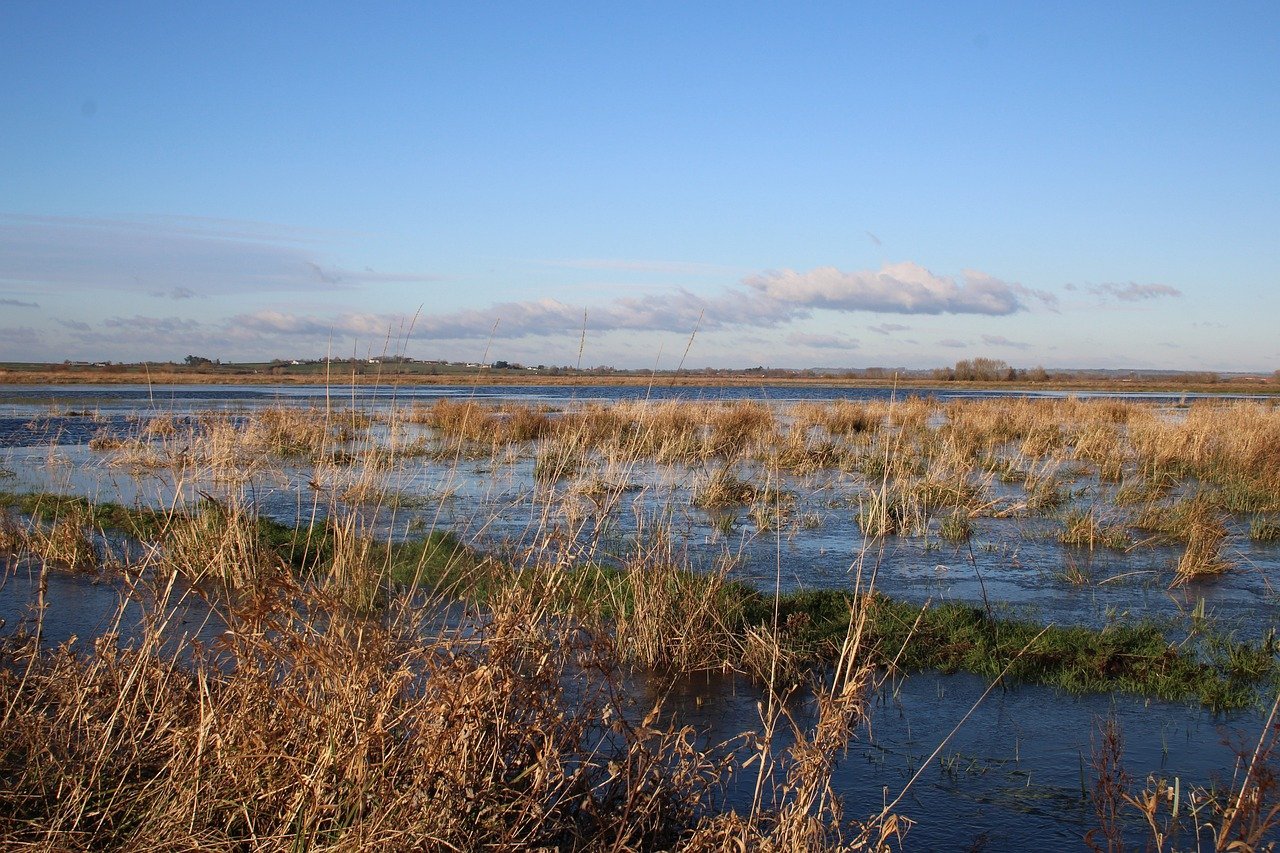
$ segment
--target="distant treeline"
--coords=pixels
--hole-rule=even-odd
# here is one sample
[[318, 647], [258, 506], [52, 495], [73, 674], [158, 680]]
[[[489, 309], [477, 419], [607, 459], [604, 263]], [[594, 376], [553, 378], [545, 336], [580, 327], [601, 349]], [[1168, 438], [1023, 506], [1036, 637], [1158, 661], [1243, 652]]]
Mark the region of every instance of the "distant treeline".
[[181, 361], [135, 363], [66, 361], [59, 363], [0, 363], [0, 369], [15, 374], [35, 371], [118, 374], [150, 371], [174, 374], [245, 376], [320, 376], [337, 367], [343, 374], [397, 376], [446, 377], [453, 375], [486, 375], [496, 379], [520, 376], [641, 378], [654, 377], [682, 377], [696, 381], [735, 380], [740, 381], [837, 380], [881, 382], [934, 382], [1092, 384], [1103, 383], [1157, 383], [1163, 385], [1201, 386], [1223, 383], [1280, 384], [1280, 369], [1271, 374], [1194, 371], [1141, 370], [1016, 367], [1001, 359], [981, 357], [958, 360], [953, 366], [919, 369], [879, 366], [859, 368], [780, 368], [761, 366], [738, 368], [688, 368], [677, 370], [627, 369], [605, 365], [579, 367], [538, 364], [529, 365], [503, 360], [486, 363], [422, 360], [401, 356], [295, 359], [278, 358], [263, 362], [231, 362], [199, 355], [188, 355]]

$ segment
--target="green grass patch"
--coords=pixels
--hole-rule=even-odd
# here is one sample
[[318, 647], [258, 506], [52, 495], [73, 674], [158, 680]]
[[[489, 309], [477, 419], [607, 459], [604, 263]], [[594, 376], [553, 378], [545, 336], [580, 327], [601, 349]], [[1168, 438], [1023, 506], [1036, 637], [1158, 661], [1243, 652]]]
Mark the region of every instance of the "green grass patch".
[[[884, 666], [896, 659], [903, 670], [936, 669], [946, 673], [963, 671], [994, 679], [1009, 665], [1009, 681], [1046, 684], [1074, 693], [1125, 692], [1173, 701], [1197, 701], [1212, 709], [1223, 710], [1252, 706], [1258, 701], [1259, 688], [1278, 676], [1274, 639], [1255, 644], [1210, 635], [1182, 644], [1171, 643], [1158, 625], [1147, 621], [1096, 628], [1077, 626], [1045, 626], [1031, 620], [995, 616], [982, 609], [954, 601], [925, 608], [875, 593], [868, 602], [867, 638], [875, 661]], [[847, 630], [852, 601], [841, 591], [804, 591], [783, 596], [778, 604], [779, 623], [789, 650], [819, 664], [836, 654]], [[753, 591], [743, 612], [747, 624], [773, 624], [773, 600]]]

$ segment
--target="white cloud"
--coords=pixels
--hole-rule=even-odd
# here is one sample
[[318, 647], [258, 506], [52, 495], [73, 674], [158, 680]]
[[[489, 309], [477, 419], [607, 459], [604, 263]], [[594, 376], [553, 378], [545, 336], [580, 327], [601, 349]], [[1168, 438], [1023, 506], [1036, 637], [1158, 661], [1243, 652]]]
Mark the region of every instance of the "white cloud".
[[[1166, 296], [1173, 297], [1179, 297], [1183, 295], [1180, 290], [1171, 286], [1159, 284], [1140, 284], [1129, 282], [1124, 284], [1106, 283], [1098, 285], [1089, 286], [1085, 289], [1090, 293], [1105, 298], [1111, 297], [1125, 302], [1139, 302]], [[1070, 285], [1068, 289], [1076, 289]]]
[[189, 288], [177, 286], [166, 290], [151, 292], [151, 296], [159, 298], [168, 298], [177, 301], [199, 297], [202, 295]]
[[[979, 272], [967, 271], [963, 283], [937, 276], [910, 262], [888, 266], [877, 272], [845, 272], [825, 267], [806, 273], [787, 271], [755, 275], [719, 294], [707, 297], [682, 289], [636, 297], [622, 297], [592, 305], [573, 305], [550, 299], [500, 303], [484, 308], [421, 316], [415, 327], [414, 336], [450, 339], [507, 338], [575, 332], [585, 327], [590, 331], [670, 331], [686, 333], [698, 328], [705, 330], [748, 327], [766, 328], [809, 317], [813, 310], [864, 311], [935, 314], [944, 313], [1006, 314], [1026, 309], [1026, 297], [1041, 299], [1043, 294], [1003, 282]], [[341, 327], [348, 325], [348, 317], [327, 321], [298, 318], [285, 325], [313, 332], [318, 326]], [[909, 328], [898, 324], [885, 324], [877, 329], [883, 333]]]
[[32, 351], [42, 346], [45, 342], [45, 337], [40, 331], [28, 326], [12, 327], [0, 327], [0, 339], [3, 339], [10, 352], [15, 354], [21, 351]]
[[982, 339], [983, 343], [989, 346], [998, 346], [1019, 349], [1031, 349], [1031, 344], [1024, 342], [1011, 340], [1003, 336], [983, 334]]
[[880, 271], [843, 271], [833, 267], [820, 267], [804, 273], [788, 270], [765, 273], [747, 279], [745, 283], [758, 294], [782, 304], [845, 311], [863, 311], [905, 314], [964, 314], [1007, 315], [1026, 309], [1023, 298], [1030, 291], [975, 271], [966, 271], [963, 281], [936, 275], [918, 264], [903, 262], [884, 266]]
[[[1040, 299], [1039, 294], [970, 270], [962, 284], [934, 275], [916, 264], [902, 263], [874, 272], [843, 272], [827, 267], [804, 274], [788, 272], [757, 275], [716, 295], [702, 296], [682, 288], [640, 296], [622, 296], [594, 304], [571, 304], [552, 299], [497, 303], [484, 308], [438, 313], [424, 313], [413, 323], [412, 338], [446, 340], [511, 339], [581, 332], [584, 327], [591, 333], [620, 331], [689, 333], [696, 330], [771, 328], [809, 317], [814, 310], [880, 310], [896, 313], [955, 313], [1002, 314], [1025, 309], [1027, 294]], [[232, 326], [264, 333], [318, 338], [334, 334], [382, 335], [402, 321], [389, 315], [353, 313], [324, 317], [269, 311], [260, 311], [235, 317]], [[887, 323], [869, 328], [882, 334], [909, 329], [904, 324]]]
[[751, 294], [731, 292], [708, 298], [680, 289], [668, 293], [616, 298], [609, 302], [589, 306], [572, 305], [549, 299], [495, 304], [486, 309], [470, 310], [421, 317], [414, 329], [414, 337], [477, 338], [493, 335], [502, 338], [557, 334], [580, 331], [585, 325], [588, 331], [670, 331], [688, 333], [697, 328], [705, 330], [733, 327], [765, 327], [774, 326], [793, 318], [795, 313]]
[[183, 334], [201, 329], [203, 324], [192, 319], [175, 317], [151, 317], [139, 315], [130, 318], [116, 317], [106, 319], [101, 323], [105, 327], [111, 329], [122, 329], [134, 332], [162, 335]]

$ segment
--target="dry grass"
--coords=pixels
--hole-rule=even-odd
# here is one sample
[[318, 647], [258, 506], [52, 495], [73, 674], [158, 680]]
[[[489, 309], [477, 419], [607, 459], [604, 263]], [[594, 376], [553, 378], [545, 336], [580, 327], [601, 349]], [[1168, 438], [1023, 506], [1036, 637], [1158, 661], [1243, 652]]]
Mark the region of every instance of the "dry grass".
[[251, 590], [278, 576], [282, 568], [274, 557], [263, 549], [256, 532], [252, 510], [246, 506], [243, 495], [235, 494], [225, 503], [210, 498], [186, 510], [171, 515], [163, 539], [163, 559], [154, 566], [164, 572], [177, 572], [187, 583], [198, 586], [216, 584], [226, 590]]
[[753, 503], [765, 493], [765, 487], [743, 479], [738, 476], [731, 466], [725, 465], [714, 469], [701, 481], [694, 484], [691, 499], [692, 505], [705, 509], [710, 509], [744, 505]]
[[[183, 663], [164, 658], [159, 624], [130, 649], [104, 636], [86, 656], [65, 648], [33, 659], [25, 648], [8, 652], [0, 740], [1, 842], [63, 849], [332, 849], [359, 850], [569, 846], [632, 848], [666, 846], [691, 831], [720, 765], [692, 746], [691, 731], [631, 724], [610, 697], [610, 664], [591, 643], [547, 629], [536, 614], [499, 607], [466, 634], [447, 634], [424, 644], [405, 626], [380, 626], [294, 587], [226, 615], [233, 628], [216, 654]], [[310, 602], [305, 612], [286, 604], [291, 598]]]
[[1092, 549], [1100, 547], [1123, 550], [1129, 546], [1129, 537], [1124, 519], [1108, 518], [1099, 507], [1095, 506], [1085, 510], [1077, 509], [1069, 511], [1063, 518], [1064, 526], [1058, 537], [1059, 541], [1064, 544]]
[[48, 523], [33, 523], [24, 531], [20, 531], [23, 549], [44, 561], [77, 572], [96, 572], [101, 562], [97, 547], [91, 534], [93, 530], [91, 516], [79, 506], [60, 507], [55, 517]]
[[[660, 705], [634, 712], [619, 697], [624, 662], [683, 671], [722, 665], [735, 651], [717, 603], [723, 573], [701, 576], [681, 570], [670, 539], [656, 534], [614, 585], [614, 621], [567, 620], [553, 606], [573, 577], [555, 564], [539, 568], [536, 581], [507, 585], [463, 621], [441, 620], [446, 602], [389, 601], [388, 618], [370, 619], [350, 600], [341, 570], [319, 585], [303, 584], [284, 573], [255, 580], [234, 597], [218, 598], [217, 615], [229, 628], [215, 647], [174, 653], [176, 584], [142, 593], [144, 630], [128, 643], [108, 634], [87, 648], [46, 649], [10, 642], [0, 650], [0, 844], [39, 849], [375, 850], [515, 848], [712, 850], [744, 844], [753, 849], [879, 849], [906, 828], [889, 814], [863, 824], [846, 819], [830, 782], [835, 760], [864, 721], [871, 668], [860, 660], [857, 618], [830, 685], [818, 689], [819, 718], [811, 728], [791, 720], [796, 744], [780, 754], [697, 746], [693, 730], [667, 720]], [[755, 808], [745, 813], [717, 811], [712, 796], [753, 754], [770, 765]], [[786, 654], [768, 632], [757, 632], [753, 659], [777, 672]], [[776, 703], [768, 726], [787, 718], [787, 703]], [[236, 560], [243, 556], [212, 546], [201, 553]], [[204, 536], [224, 542], [225, 528], [209, 527]]]
[[1226, 526], [1221, 516], [1206, 502], [1196, 503], [1189, 515], [1185, 531], [1186, 547], [1177, 565], [1173, 585], [1180, 585], [1224, 573], [1231, 569], [1231, 562], [1225, 557]]

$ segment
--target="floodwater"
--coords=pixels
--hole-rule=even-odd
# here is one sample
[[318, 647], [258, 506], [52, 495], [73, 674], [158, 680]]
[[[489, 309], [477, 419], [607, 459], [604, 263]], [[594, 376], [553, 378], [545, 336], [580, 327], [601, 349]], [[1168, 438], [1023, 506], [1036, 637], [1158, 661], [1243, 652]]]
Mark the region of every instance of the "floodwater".
[[[1222, 577], [1169, 590], [1169, 568], [1180, 552], [1176, 547], [1146, 547], [1125, 553], [1064, 547], [1041, 519], [977, 519], [973, 541], [957, 546], [933, 535], [864, 542], [857, 525], [855, 495], [866, 482], [833, 472], [789, 478], [779, 485], [797, 498], [788, 523], [761, 530], [745, 508], [710, 514], [688, 506], [691, 473], [680, 467], [649, 463], [610, 473], [638, 486], [622, 493], [622, 507], [605, 519], [592, 519], [589, 505], [573, 524], [598, 559], [625, 548], [655, 518], [671, 524], [694, 566], [733, 556], [735, 576], [764, 588], [850, 588], [857, 572], [891, 596], [917, 602], [959, 600], [1048, 623], [1101, 625], [1137, 616], [1161, 619], [1174, 636], [1199, 613], [1235, 636], [1257, 638], [1277, 625], [1280, 545], [1250, 541], [1237, 519], [1229, 541], [1235, 570]], [[880, 687], [869, 723], [839, 763], [835, 781], [850, 817], [874, 814], [907, 789], [893, 810], [916, 821], [907, 838], [907, 849], [1081, 848], [1084, 833], [1098, 824], [1086, 792], [1092, 785], [1090, 758], [1100, 721], [1113, 716], [1124, 734], [1126, 768], [1139, 782], [1149, 774], [1194, 786], [1227, 785], [1236, 770], [1236, 749], [1255, 744], [1264, 720], [1258, 711], [1215, 716], [1197, 707], [1121, 695], [1076, 696], [1029, 684], [993, 690], [977, 677], [926, 672]], [[771, 403], [891, 398], [888, 389], [793, 388], [481, 387], [347, 388], [183, 385], [0, 387], [0, 490], [56, 491], [129, 504], [160, 505], [180, 489], [191, 498], [208, 483], [176, 483], [163, 471], [138, 472], [110, 464], [110, 454], [88, 448], [92, 437], [136, 435], [140, 419], [160, 413], [181, 418], [212, 410], [238, 414], [273, 405], [385, 411], [446, 397], [545, 404], [557, 410], [592, 401], [756, 399]], [[371, 515], [372, 530], [398, 539], [441, 525], [483, 544], [517, 549], [547, 525], [547, 507], [562, 504], [564, 485], [536, 486], [529, 452], [496, 466], [492, 460], [413, 461], [388, 473], [390, 492], [412, 498]], [[665, 694], [671, 714], [698, 727], [708, 744], [759, 727], [759, 689], [739, 679], [701, 676], [636, 688]], [[91, 638], [137, 618], [116, 584], [49, 572], [42, 632], [49, 643]], [[288, 522], [311, 516], [315, 500], [307, 494], [308, 469], [263, 473], [251, 490], [260, 512]], [[38, 583], [30, 566], [9, 566], [0, 589], [0, 617], [6, 633], [32, 621]], [[196, 599], [188, 599], [174, 620], [175, 635], [210, 641], [221, 628]], [[1072, 487], [1076, 504], [1106, 500], [1108, 486], [1083, 480]], [[1187, 401], [1187, 395], [1130, 395], [1172, 408]], [[738, 806], [750, 795], [749, 780], [725, 793]], [[937, 399], [975, 396], [939, 390]], [[1143, 839], [1136, 821], [1130, 837]]]

